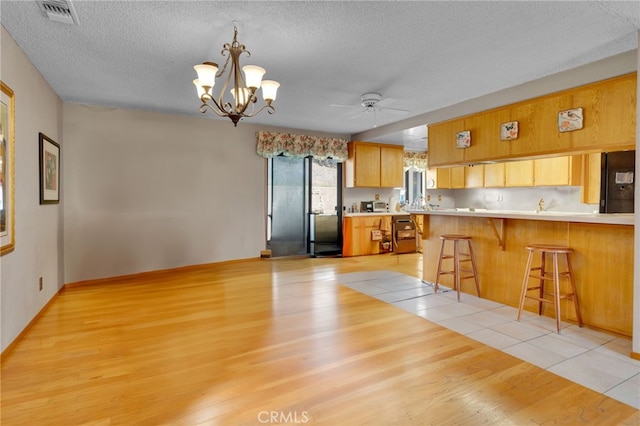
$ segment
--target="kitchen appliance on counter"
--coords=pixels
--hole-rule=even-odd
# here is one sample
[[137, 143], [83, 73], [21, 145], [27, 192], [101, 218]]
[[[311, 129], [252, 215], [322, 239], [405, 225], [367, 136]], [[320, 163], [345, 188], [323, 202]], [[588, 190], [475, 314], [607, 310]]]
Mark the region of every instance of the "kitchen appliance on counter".
[[374, 205], [374, 201], [361, 201], [360, 206], [360, 212], [362, 213], [369, 212], [373, 212]]
[[412, 253], [416, 252], [417, 247], [416, 232], [416, 228], [415, 224], [409, 215], [396, 215], [392, 217], [392, 234], [393, 250], [396, 254], [405, 253]]
[[635, 151], [631, 151], [620, 151], [616, 152], [602, 153], [601, 160], [601, 181], [599, 213], [634, 213], [635, 155]]
[[382, 201], [374, 201], [373, 204], [373, 212], [386, 212], [387, 210], [387, 203]]

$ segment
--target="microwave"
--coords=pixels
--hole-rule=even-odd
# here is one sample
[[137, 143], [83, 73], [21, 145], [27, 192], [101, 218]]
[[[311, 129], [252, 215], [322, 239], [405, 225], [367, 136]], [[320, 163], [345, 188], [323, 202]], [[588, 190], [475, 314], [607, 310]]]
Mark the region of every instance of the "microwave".
[[387, 203], [382, 201], [374, 201], [373, 204], [373, 212], [386, 212], [387, 210]]

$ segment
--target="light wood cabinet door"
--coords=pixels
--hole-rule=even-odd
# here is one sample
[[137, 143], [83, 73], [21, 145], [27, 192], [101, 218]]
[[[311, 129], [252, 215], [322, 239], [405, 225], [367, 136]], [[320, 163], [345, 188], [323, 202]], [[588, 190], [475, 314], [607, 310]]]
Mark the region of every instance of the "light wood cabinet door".
[[465, 167], [454, 167], [450, 168], [451, 172], [451, 188], [456, 189], [465, 188]]
[[429, 148], [429, 165], [434, 167], [458, 164], [464, 161], [464, 149], [460, 149], [456, 148], [456, 133], [466, 130], [464, 127], [464, 119], [453, 120], [428, 126], [427, 130], [428, 134]]
[[480, 188], [484, 187], [485, 166], [480, 164], [481, 165], [468, 166], [464, 168], [464, 182], [465, 188]]
[[534, 186], [556, 186], [579, 185], [581, 182], [581, 156], [563, 156], [561, 157], [556, 157], [534, 160]]
[[402, 146], [380, 146], [380, 162], [381, 166], [380, 171], [380, 181], [379, 186], [386, 188], [400, 188], [404, 186], [404, 175], [403, 171], [404, 157], [404, 150]]
[[381, 162], [379, 145], [359, 142], [353, 142], [348, 144], [348, 159], [345, 165], [345, 185], [348, 187], [380, 187], [380, 166]]
[[484, 187], [490, 188], [493, 187], [505, 187], [505, 163], [496, 163], [494, 164], [486, 164], [484, 167]]
[[578, 131], [566, 133], [571, 137], [572, 149], [577, 150], [592, 149], [596, 148], [604, 152], [627, 149], [635, 149], [636, 131], [637, 75], [626, 75], [576, 89], [572, 91], [572, 101], [573, 105], [582, 107], [584, 114], [584, 128]]
[[[433, 169], [427, 169], [427, 189], [447, 189], [451, 188], [451, 169], [445, 168], [435, 168]], [[433, 179], [433, 186], [430, 186], [430, 183], [429, 179]]]
[[345, 217], [343, 223], [343, 257], [380, 254], [380, 241], [371, 239], [371, 231], [375, 229], [391, 229], [390, 216], [382, 216], [369, 215], [365, 216], [361, 216]]
[[594, 204], [599, 205], [600, 200], [601, 168], [601, 153], [595, 153], [591, 154], [583, 155], [582, 172], [582, 187], [581, 202], [587, 204]]
[[358, 187], [368, 187], [372, 188], [389, 187], [402, 187], [404, 178], [403, 168], [404, 154], [403, 146], [387, 145], [365, 142], [350, 142], [348, 145], [348, 158], [345, 164], [345, 186], [349, 188]]
[[534, 182], [533, 177], [533, 173], [534, 165], [533, 160], [523, 160], [505, 163], [505, 187], [520, 187], [533, 186]]

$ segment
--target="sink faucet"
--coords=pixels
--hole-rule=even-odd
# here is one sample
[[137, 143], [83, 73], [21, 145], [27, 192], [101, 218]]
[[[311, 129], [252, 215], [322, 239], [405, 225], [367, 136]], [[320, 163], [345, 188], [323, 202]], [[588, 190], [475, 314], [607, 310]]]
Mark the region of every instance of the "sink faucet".
[[537, 211], [540, 212], [544, 210], [544, 205], [543, 207], [544, 201], [544, 200], [545, 199], [541, 198], [538, 203], [538, 207]]

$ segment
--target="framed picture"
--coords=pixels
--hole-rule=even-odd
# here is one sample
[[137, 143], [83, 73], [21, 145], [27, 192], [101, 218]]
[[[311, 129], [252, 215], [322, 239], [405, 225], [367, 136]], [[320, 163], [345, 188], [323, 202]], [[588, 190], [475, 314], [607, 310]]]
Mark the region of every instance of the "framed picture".
[[565, 132], [577, 130], [583, 128], [583, 109], [581, 108], [568, 109], [570, 110], [560, 111], [558, 114], [558, 132]]
[[13, 90], [8, 86], [4, 82], [0, 81], [0, 87], [1, 91], [0, 96], [0, 255], [4, 255], [14, 250], [15, 246], [15, 185], [14, 180], [15, 154], [15, 98]]
[[510, 122], [502, 123], [500, 129], [500, 139], [503, 141], [513, 140], [518, 138], [518, 121], [512, 121]]
[[459, 148], [466, 148], [470, 146], [471, 144], [471, 132], [469, 131], [463, 131], [456, 134], [456, 147]]
[[59, 203], [60, 197], [60, 148], [58, 144], [42, 133], [39, 133], [39, 147], [40, 155], [39, 159], [40, 173], [40, 204], [55, 204]]

